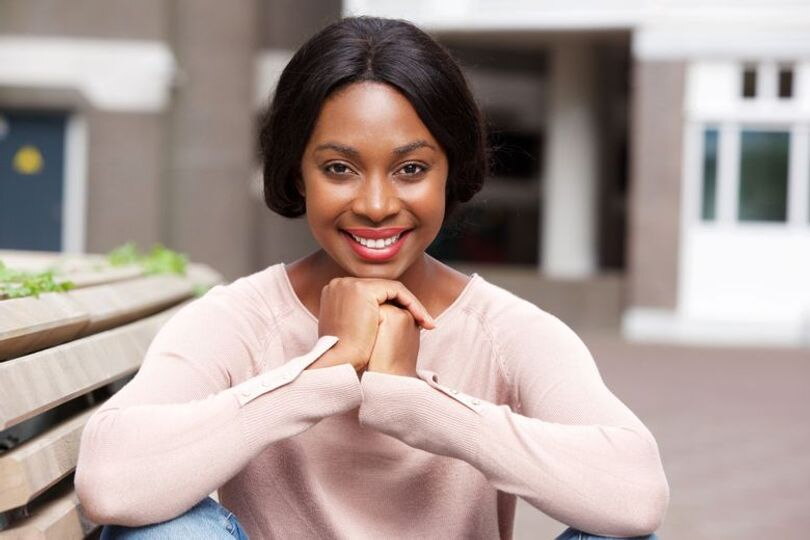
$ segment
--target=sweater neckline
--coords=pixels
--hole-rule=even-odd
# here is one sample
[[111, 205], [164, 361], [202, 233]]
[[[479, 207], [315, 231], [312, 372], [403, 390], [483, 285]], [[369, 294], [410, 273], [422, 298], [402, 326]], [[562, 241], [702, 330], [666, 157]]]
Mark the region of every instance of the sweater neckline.
[[[292, 301], [303, 314], [317, 325], [318, 319], [304, 304], [300, 299], [294, 289], [286, 269], [286, 264], [283, 262], [279, 262], [278, 269], [282, 276], [282, 281], [287, 294], [291, 297]], [[469, 295], [469, 291], [472, 289], [474, 284], [482, 279], [478, 272], [473, 272], [462, 290], [450, 304], [437, 316], [433, 319], [437, 322], [444, 319], [458, 309], [464, 298]]]

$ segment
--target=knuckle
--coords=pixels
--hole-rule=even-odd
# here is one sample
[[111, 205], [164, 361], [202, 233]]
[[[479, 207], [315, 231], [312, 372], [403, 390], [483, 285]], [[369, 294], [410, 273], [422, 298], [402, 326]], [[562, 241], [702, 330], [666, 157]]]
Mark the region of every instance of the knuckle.
[[395, 317], [398, 322], [403, 323], [407, 323], [413, 321], [413, 317], [409, 311], [405, 309], [395, 308], [395, 312], [393, 316]]

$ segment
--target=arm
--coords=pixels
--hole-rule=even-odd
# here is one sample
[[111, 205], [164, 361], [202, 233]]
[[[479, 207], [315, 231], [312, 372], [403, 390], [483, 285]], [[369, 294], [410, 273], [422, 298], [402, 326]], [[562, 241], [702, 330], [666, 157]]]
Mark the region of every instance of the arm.
[[388, 434], [416, 448], [464, 460], [482, 472], [497, 489], [520, 496], [535, 507], [563, 523], [594, 534], [614, 536], [633, 536], [651, 533], [660, 525], [669, 501], [669, 489], [654, 437], [636, 416], [605, 386], [588, 350], [575, 333], [555, 317], [538, 310], [531, 318], [522, 318], [519, 324], [499, 325], [502, 361], [509, 367], [508, 381], [517, 394], [517, 411], [472, 397], [443, 385], [435, 373], [420, 369], [416, 378], [367, 371], [362, 377], [363, 401], [359, 414], [360, 422]]
[[337, 341], [335, 337], [323, 336], [311, 356], [294, 360], [231, 387], [232, 374], [249, 373], [255, 364], [253, 355], [265, 353], [265, 332], [254, 327], [262, 324], [257, 315], [245, 317], [245, 305], [233, 306], [225, 289], [216, 289], [181, 309], [161, 328], [149, 346], [138, 374], [100, 407], [88, 421], [82, 434], [74, 482], [79, 499], [88, 516], [96, 522], [137, 526], [166, 520], [181, 514], [235, 475], [268, 444], [303, 432], [324, 417], [357, 408], [361, 398], [359, 382], [351, 364], [308, 370], [303, 369]]

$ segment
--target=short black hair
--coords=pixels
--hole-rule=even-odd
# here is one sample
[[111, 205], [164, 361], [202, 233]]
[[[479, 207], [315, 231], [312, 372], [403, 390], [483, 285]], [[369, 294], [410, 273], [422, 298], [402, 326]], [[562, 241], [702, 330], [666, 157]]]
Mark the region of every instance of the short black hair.
[[302, 157], [323, 103], [333, 92], [354, 82], [375, 81], [391, 85], [406, 97], [428, 129], [444, 150], [448, 159], [445, 220], [460, 202], [469, 201], [481, 188], [490, 168], [490, 155], [483, 116], [474, 99], [461, 69], [448, 50], [419, 28], [405, 20], [361, 16], [342, 18], [324, 27], [299, 48], [282, 72], [271, 103], [260, 122], [260, 152], [263, 163], [264, 200], [270, 209], [285, 217], [299, 217], [305, 213], [305, 200], [299, 191]]

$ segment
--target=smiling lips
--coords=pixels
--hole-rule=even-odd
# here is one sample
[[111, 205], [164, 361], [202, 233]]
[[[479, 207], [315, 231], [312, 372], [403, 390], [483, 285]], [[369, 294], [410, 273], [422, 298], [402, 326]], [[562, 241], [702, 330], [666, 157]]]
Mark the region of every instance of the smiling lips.
[[344, 235], [352, 248], [361, 258], [372, 261], [384, 261], [392, 258], [398, 253], [411, 229], [396, 227], [380, 229], [356, 228], [342, 229]]

